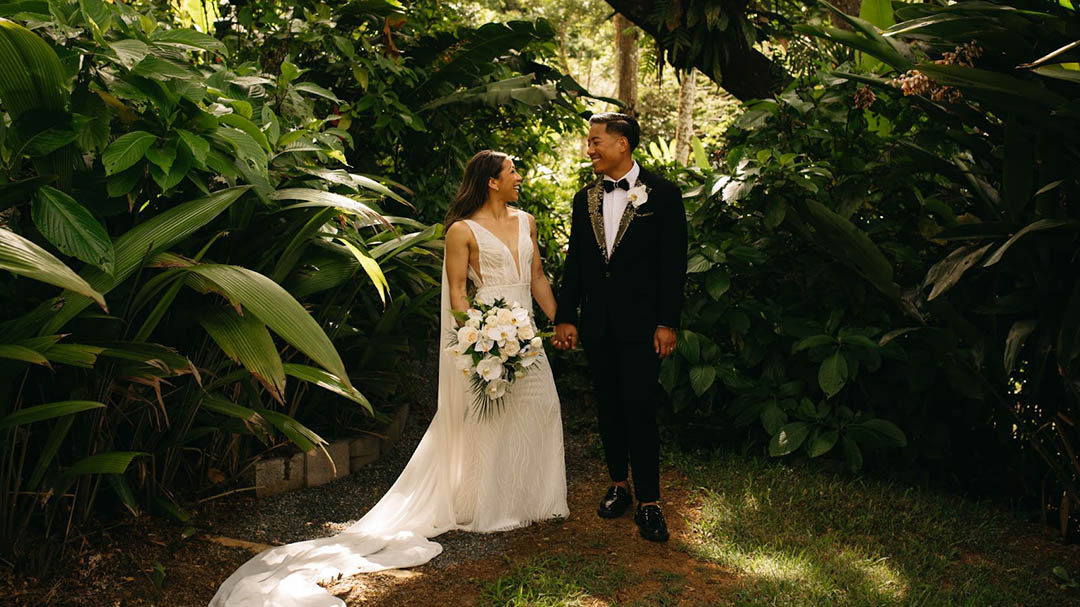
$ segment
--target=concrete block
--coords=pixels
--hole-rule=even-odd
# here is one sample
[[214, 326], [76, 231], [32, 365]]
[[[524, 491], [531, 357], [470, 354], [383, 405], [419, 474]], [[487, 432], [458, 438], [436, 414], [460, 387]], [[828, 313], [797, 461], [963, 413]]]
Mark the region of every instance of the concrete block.
[[336, 478], [340, 478], [348, 475], [350, 470], [350, 444], [348, 440], [341, 440], [326, 445], [326, 452], [330, 454], [329, 461], [322, 449], [317, 448], [304, 454], [305, 483], [308, 488], [324, 484]]
[[377, 460], [380, 454], [380, 438], [373, 435], [363, 435], [350, 440], [350, 473], [356, 471], [362, 467]]
[[255, 475], [256, 497], [261, 498], [279, 494], [297, 489], [304, 485], [304, 454], [296, 454], [291, 457], [279, 457], [264, 459], [255, 463]]
[[398, 407], [394, 414], [391, 422], [383, 432], [386, 438], [381, 441], [381, 452], [386, 453], [402, 436], [409, 409], [408, 402]]

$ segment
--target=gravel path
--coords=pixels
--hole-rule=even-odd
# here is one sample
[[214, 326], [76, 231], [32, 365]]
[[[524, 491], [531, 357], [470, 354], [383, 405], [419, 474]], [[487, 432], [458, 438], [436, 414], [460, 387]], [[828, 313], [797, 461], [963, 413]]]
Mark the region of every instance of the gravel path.
[[[414, 383], [412, 394], [404, 395], [410, 403], [410, 411], [401, 439], [375, 462], [345, 477], [321, 486], [299, 490], [251, 502], [214, 522], [213, 533], [232, 538], [273, 545], [300, 541], [333, 535], [342, 531], [363, 516], [391, 486], [407, 463], [431, 421], [437, 406], [437, 351], [433, 348], [421, 363], [418, 375], [426, 381]], [[452, 531], [435, 538], [444, 548], [443, 553], [427, 565], [424, 569], [443, 569], [465, 561], [503, 553], [508, 539], [507, 532], [487, 534]], [[567, 470], [569, 483], [582, 474], [581, 458], [570, 455], [593, 452], [599, 455], [598, 447], [588, 444], [589, 432], [566, 432]], [[581, 409], [563, 400], [564, 426], [578, 426], [588, 422], [574, 412]]]

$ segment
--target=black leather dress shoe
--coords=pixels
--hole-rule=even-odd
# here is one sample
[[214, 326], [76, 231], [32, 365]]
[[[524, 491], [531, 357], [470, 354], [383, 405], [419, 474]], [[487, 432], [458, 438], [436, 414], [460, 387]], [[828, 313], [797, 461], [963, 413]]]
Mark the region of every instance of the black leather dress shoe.
[[629, 490], [620, 486], [613, 485], [609, 489], [602, 500], [598, 509], [598, 515], [603, 518], [616, 518], [623, 515], [632, 502]]
[[643, 507], [639, 506], [635, 515], [635, 522], [639, 528], [640, 535], [647, 540], [657, 542], [663, 542], [668, 540], [669, 535], [664, 517], [658, 505], [649, 505]]

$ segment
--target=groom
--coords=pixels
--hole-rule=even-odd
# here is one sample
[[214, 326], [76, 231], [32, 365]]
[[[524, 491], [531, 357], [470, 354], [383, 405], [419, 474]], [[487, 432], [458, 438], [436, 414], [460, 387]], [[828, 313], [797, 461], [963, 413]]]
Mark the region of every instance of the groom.
[[627, 477], [631, 466], [638, 505], [635, 521], [646, 540], [667, 541], [669, 532], [659, 506], [659, 435], [656, 420], [660, 360], [674, 352], [682, 305], [687, 261], [687, 227], [678, 186], [640, 167], [631, 157], [640, 140], [640, 128], [633, 116], [617, 113], [601, 113], [591, 117], [587, 152], [599, 177], [574, 196], [570, 241], [556, 316], [554, 346], [565, 351], [583, 343], [598, 399], [599, 428], [612, 484], [601, 502], [598, 513], [603, 518], [619, 518], [632, 503]]

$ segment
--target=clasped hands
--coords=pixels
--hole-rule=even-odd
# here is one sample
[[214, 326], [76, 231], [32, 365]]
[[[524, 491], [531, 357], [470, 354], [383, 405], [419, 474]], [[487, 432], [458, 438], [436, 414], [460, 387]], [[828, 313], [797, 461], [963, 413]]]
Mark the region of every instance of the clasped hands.
[[[677, 336], [676, 331], [668, 327], [658, 326], [654, 332], [653, 338], [655, 351], [660, 358], [665, 358], [673, 353], [677, 343]], [[578, 331], [576, 325], [569, 323], [560, 323], [555, 326], [555, 333], [552, 339], [553, 345], [560, 350], [571, 350], [576, 348], [578, 341]]]

